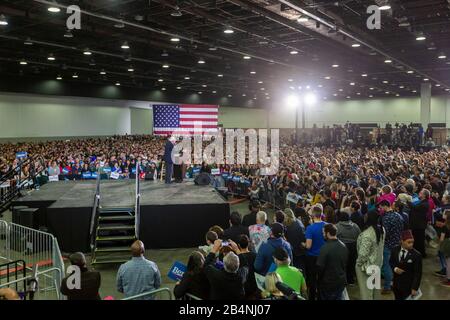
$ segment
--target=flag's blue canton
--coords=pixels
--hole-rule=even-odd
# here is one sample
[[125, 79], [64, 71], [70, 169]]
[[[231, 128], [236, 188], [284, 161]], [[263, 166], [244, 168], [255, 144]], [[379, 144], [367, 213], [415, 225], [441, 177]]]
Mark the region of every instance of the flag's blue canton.
[[159, 128], [176, 128], [180, 127], [180, 123], [179, 106], [177, 105], [153, 105], [154, 121], [154, 127]]

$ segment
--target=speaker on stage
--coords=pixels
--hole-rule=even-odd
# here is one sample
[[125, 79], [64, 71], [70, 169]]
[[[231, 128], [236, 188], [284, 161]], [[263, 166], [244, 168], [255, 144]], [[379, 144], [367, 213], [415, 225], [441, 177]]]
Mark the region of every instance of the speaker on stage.
[[196, 185], [207, 185], [211, 184], [211, 178], [209, 174], [204, 172], [202, 173], [201, 173], [196, 177], [194, 181]]

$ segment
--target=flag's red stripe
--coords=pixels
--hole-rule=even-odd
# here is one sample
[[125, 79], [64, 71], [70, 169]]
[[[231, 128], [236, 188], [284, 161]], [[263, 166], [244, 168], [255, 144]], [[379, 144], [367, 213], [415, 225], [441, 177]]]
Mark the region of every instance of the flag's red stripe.
[[212, 112], [196, 111], [179, 111], [180, 115], [189, 115], [187, 114], [194, 115], [218, 115], [218, 112]]
[[180, 106], [180, 108], [217, 108], [218, 110], [219, 106], [217, 105], [205, 105], [189, 104], [183, 104], [178, 106]]
[[[201, 128], [217, 128], [217, 125], [201, 125]], [[196, 126], [194, 125], [181, 125], [180, 128], [193, 128]]]

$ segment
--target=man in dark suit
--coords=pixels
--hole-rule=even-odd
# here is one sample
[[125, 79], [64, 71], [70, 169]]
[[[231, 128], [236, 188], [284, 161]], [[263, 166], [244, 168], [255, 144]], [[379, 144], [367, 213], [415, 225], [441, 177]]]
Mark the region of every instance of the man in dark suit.
[[173, 166], [174, 164], [172, 158], [172, 151], [174, 147], [175, 141], [176, 141], [174, 137], [172, 135], [167, 141], [165, 145], [164, 159], [166, 166], [165, 182], [166, 184], [170, 184], [172, 180], [173, 170]]
[[419, 251], [423, 258], [427, 257], [426, 256], [425, 245], [425, 230], [428, 224], [427, 219], [427, 215], [429, 208], [429, 204], [430, 192], [426, 189], [422, 189], [419, 194], [420, 202], [412, 207], [409, 217], [410, 228], [414, 237], [414, 248]]
[[101, 300], [99, 293], [99, 289], [101, 284], [101, 277], [99, 272], [95, 271], [89, 271], [86, 266], [86, 260], [84, 254], [80, 252], [70, 255], [70, 260], [72, 265], [80, 268], [81, 274], [80, 284], [79, 289], [75, 288], [69, 288], [68, 283], [71, 284], [72, 280], [70, 279], [72, 275], [69, 276], [63, 279], [61, 285], [61, 293], [66, 296], [67, 296], [68, 300]]
[[229, 228], [225, 230], [224, 229], [223, 240], [228, 241], [226, 240], [231, 240], [237, 243], [239, 242], [240, 238], [240, 236], [244, 234], [245, 235], [249, 236], [249, 228], [242, 225], [242, 220], [240, 215], [239, 212], [235, 211], [230, 214], [230, 228]]
[[390, 261], [391, 269], [392, 267], [394, 273], [393, 282], [393, 290], [396, 300], [405, 300], [409, 295], [413, 296], [417, 295], [420, 286], [422, 274], [422, 258], [419, 252], [413, 248], [414, 244], [414, 238], [410, 229], [402, 232], [402, 238], [401, 245], [393, 249], [391, 254]]
[[259, 201], [257, 200], [253, 200], [250, 205], [249, 207], [251, 211], [251, 212], [243, 217], [243, 220], [242, 225], [244, 225], [246, 227], [256, 224], [256, 213], [260, 211], [261, 205]]
[[244, 255], [242, 255], [236, 243], [230, 241], [230, 245], [233, 250], [223, 257], [224, 268], [221, 270], [213, 266], [216, 261], [216, 255], [222, 247], [222, 240], [216, 240], [212, 249], [205, 261], [205, 273], [211, 286], [211, 300], [243, 300], [245, 297], [245, 292], [244, 285], [247, 280], [249, 270], [247, 261]]

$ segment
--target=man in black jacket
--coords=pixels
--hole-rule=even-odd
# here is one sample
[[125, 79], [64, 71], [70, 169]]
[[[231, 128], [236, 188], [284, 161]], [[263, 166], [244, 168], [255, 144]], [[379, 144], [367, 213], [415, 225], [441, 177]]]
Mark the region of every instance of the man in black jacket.
[[[79, 284], [79, 288], [71, 288], [72, 281], [71, 277], [77, 275], [75, 274], [71, 275], [63, 279], [61, 285], [61, 293], [67, 296], [68, 300], [101, 300], [99, 293], [99, 289], [101, 284], [101, 277], [99, 272], [95, 271], [89, 271], [86, 266], [86, 260], [84, 254], [79, 252], [73, 254], [69, 257], [72, 265], [78, 267], [81, 272], [81, 278]], [[76, 278], [73, 284], [77, 284]]]
[[231, 239], [231, 240], [235, 242], [239, 242], [241, 234], [242, 235], [249, 235], [249, 231], [248, 227], [243, 226], [241, 222], [242, 220], [240, 215], [239, 212], [234, 211], [230, 215], [230, 228], [224, 230], [224, 233], [222, 238], [226, 241]]
[[427, 215], [429, 208], [429, 202], [430, 192], [426, 189], [422, 189], [419, 195], [420, 202], [412, 207], [409, 217], [409, 221], [411, 230], [414, 237], [414, 248], [419, 251], [423, 258], [427, 257], [426, 256], [425, 245], [425, 230], [427, 226]]
[[243, 300], [245, 297], [245, 291], [244, 287], [248, 274], [248, 265], [246, 259], [241, 253], [237, 245], [233, 242], [229, 243], [234, 251], [227, 253], [223, 259], [224, 267], [223, 271], [213, 266], [216, 261], [216, 255], [220, 250], [222, 246], [222, 240], [216, 240], [212, 249], [205, 261], [205, 273], [211, 286], [211, 300]]
[[419, 290], [422, 274], [422, 258], [419, 252], [413, 248], [415, 240], [411, 231], [407, 230], [402, 233], [402, 240], [401, 245], [393, 249], [390, 260], [390, 264], [394, 272], [393, 283], [393, 290], [396, 300], [404, 300], [409, 296], [415, 296]]
[[250, 205], [250, 208], [251, 212], [243, 217], [243, 221], [242, 224], [246, 227], [248, 228], [250, 226], [256, 224], [256, 216], [258, 211], [259, 213], [261, 206], [261, 205], [259, 201], [257, 200], [253, 200]]

